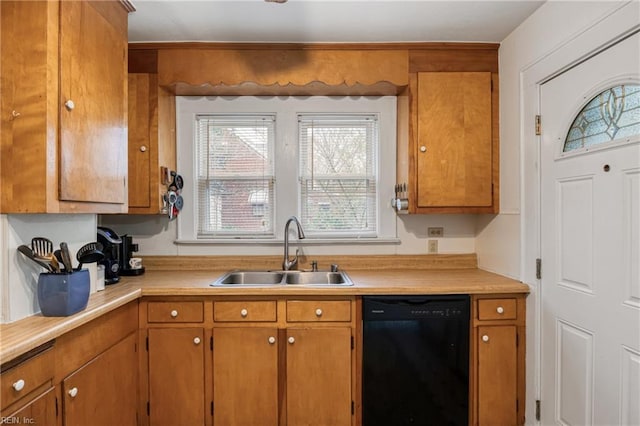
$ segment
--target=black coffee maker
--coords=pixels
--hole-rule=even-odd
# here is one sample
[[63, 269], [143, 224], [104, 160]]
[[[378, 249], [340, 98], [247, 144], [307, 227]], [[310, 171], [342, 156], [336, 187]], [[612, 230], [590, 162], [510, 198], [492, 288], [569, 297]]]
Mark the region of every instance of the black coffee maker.
[[131, 267], [130, 262], [133, 253], [139, 251], [138, 244], [133, 243], [131, 236], [125, 234], [121, 237], [122, 243], [120, 246], [120, 254], [119, 258], [120, 270], [120, 275], [127, 276], [134, 276], [141, 275], [145, 272], [145, 268], [142, 266], [135, 268]]
[[102, 244], [103, 247], [104, 259], [98, 263], [105, 266], [105, 285], [114, 284], [120, 281], [119, 273], [120, 271], [120, 248], [122, 244], [122, 239], [111, 229], [104, 227], [97, 227], [97, 241]]

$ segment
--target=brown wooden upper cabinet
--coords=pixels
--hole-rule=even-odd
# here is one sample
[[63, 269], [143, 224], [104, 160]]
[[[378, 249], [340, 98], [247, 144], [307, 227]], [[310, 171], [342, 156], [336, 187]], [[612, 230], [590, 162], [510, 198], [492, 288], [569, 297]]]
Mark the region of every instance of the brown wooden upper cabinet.
[[409, 52], [409, 88], [398, 96], [398, 160], [397, 177], [400, 184], [406, 183], [406, 195], [409, 213], [497, 213], [499, 209], [499, 146], [498, 45], [493, 44], [451, 43], [443, 46], [426, 44]]
[[1, 125], [2, 129], [1, 150], [1, 213], [119, 213], [127, 211], [127, 13], [133, 9], [127, 1], [113, 0], [108, 2], [70, 1], [2, 1], [0, 11], [2, 23], [1, 35], [2, 83]]
[[491, 72], [422, 72], [418, 74], [417, 95], [417, 144], [415, 154], [417, 169], [416, 173], [417, 201], [417, 208], [485, 207], [489, 209], [493, 205], [492, 192], [492, 153]]
[[[175, 96], [162, 88], [158, 87], [158, 75], [154, 73], [129, 73], [128, 79], [129, 91], [129, 104], [128, 164], [129, 184], [128, 192], [129, 200], [128, 214], [160, 214], [164, 205], [162, 196], [167, 190], [167, 185], [162, 181], [161, 172], [161, 166], [175, 171]], [[158, 125], [162, 120], [162, 126]]]

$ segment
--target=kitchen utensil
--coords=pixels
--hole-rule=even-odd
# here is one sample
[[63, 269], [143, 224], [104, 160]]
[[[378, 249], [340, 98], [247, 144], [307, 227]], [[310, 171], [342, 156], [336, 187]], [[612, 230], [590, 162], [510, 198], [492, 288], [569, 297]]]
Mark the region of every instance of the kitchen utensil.
[[32, 249], [25, 245], [21, 245], [16, 249], [25, 256], [33, 261], [40, 266], [46, 269], [50, 272], [54, 272], [53, 271], [52, 267], [48, 264], [36, 258], [32, 250]]
[[81, 270], [83, 264], [93, 263], [98, 262], [104, 259], [103, 246], [100, 242], [91, 242], [81, 247], [76, 254], [76, 259], [78, 260], [79, 264], [76, 269], [77, 271]]
[[53, 272], [60, 273], [60, 267], [58, 262], [53, 253], [53, 243], [49, 239], [42, 237], [34, 237], [31, 242], [33, 255], [40, 260], [43, 260], [49, 263]]
[[73, 270], [71, 259], [67, 243], [65, 242], [61, 242], [60, 245], [61, 255], [65, 269], [70, 274]]
[[184, 185], [184, 181], [181, 175], [177, 174], [175, 171], [171, 171], [171, 175], [173, 179], [169, 186], [173, 186], [174, 187], [178, 190], [182, 189]]
[[47, 257], [53, 253], [53, 245], [52, 241], [46, 238], [42, 237], [34, 237], [31, 242], [31, 248], [33, 252], [36, 256], [43, 257]]
[[61, 251], [60, 249], [56, 249], [53, 253], [57, 260], [59, 264], [62, 264], [64, 268], [64, 266]]

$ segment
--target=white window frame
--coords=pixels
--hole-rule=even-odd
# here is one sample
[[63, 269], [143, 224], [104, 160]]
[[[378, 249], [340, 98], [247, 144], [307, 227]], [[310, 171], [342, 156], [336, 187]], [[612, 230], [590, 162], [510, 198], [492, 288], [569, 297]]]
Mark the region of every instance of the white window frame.
[[[364, 238], [308, 238], [298, 242], [301, 244], [350, 243], [397, 243], [396, 224], [396, 214], [390, 203], [396, 178], [396, 96], [366, 97], [331, 97], [323, 96], [301, 97], [253, 97], [249, 96], [227, 97], [210, 97], [176, 96], [177, 171], [183, 176], [185, 183], [183, 193], [185, 204], [177, 219], [177, 244], [265, 244], [282, 242], [285, 222], [291, 216], [299, 216], [300, 208], [299, 190], [298, 125], [297, 114], [356, 114], [361, 113], [378, 114], [380, 140], [378, 146], [378, 192], [377, 236]], [[195, 172], [194, 138], [196, 114], [276, 114], [275, 168], [276, 172], [275, 195], [275, 235], [271, 238], [255, 238], [205, 239], [197, 237], [197, 224]]]

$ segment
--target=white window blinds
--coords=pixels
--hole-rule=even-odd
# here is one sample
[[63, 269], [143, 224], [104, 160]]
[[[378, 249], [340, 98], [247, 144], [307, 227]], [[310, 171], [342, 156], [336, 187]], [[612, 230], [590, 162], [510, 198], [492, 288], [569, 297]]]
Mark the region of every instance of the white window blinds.
[[275, 180], [273, 155], [274, 149], [274, 127], [275, 115], [224, 115], [196, 115], [197, 183], [198, 202], [197, 233], [198, 238], [253, 237], [272, 237], [274, 233], [274, 186]]
[[375, 237], [377, 226], [377, 180], [378, 122], [376, 114], [322, 115], [299, 114], [300, 178], [301, 190], [300, 195], [301, 217], [303, 227], [307, 236], [364, 237]]

